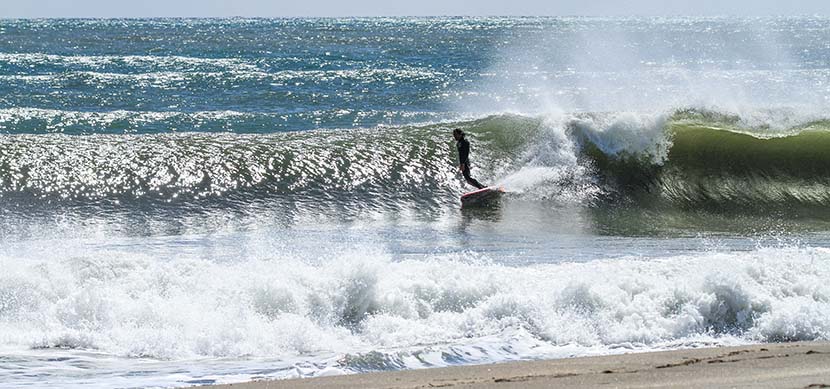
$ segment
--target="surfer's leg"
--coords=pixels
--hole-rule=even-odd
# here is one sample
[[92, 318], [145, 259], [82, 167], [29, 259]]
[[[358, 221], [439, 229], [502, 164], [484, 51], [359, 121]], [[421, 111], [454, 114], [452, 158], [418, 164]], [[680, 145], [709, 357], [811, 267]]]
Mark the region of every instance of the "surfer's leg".
[[474, 186], [478, 189], [482, 189], [486, 187], [480, 183], [476, 180], [472, 178], [470, 178], [466, 181], [470, 184]]
[[467, 183], [477, 188], [478, 189], [482, 189], [486, 187], [480, 183], [476, 180], [471, 177], [470, 175], [470, 171], [469, 167], [465, 167], [463, 171], [463, 175]]

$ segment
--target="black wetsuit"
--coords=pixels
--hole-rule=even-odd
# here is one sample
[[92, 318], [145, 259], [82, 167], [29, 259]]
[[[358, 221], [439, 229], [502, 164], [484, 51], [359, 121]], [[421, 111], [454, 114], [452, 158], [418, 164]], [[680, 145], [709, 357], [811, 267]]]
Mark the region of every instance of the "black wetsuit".
[[462, 173], [465, 179], [469, 184], [474, 186], [479, 189], [486, 187], [480, 183], [476, 179], [471, 178], [470, 173], [469, 154], [470, 150], [470, 146], [469, 141], [462, 137], [461, 139], [457, 141], [457, 146], [459, 157], [459, 161], [463, 168]]

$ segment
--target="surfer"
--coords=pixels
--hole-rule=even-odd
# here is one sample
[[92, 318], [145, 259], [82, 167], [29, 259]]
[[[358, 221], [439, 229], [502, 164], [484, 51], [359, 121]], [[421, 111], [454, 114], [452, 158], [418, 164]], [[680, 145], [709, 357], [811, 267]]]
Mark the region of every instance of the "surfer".
[[453, 137], [455, 138], [459, 156], [459, 169], [462, 173], [467, 183], [479, 189], [485, 188], [486, 187], [470, 176], [470, 168], [469, 159], [470, 145], [469, 141], [465, 139], [465, 133], [460, 129], [457, 128], [453, 130]]

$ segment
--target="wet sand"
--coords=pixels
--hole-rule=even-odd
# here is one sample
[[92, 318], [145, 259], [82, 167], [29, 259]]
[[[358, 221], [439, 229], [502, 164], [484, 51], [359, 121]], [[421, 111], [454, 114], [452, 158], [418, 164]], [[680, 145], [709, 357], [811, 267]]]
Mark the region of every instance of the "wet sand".
[[631, 388], [680, 387], [686, 388], [741, 387], [764, 388], [830, 388], [830, 342], [801, 342], [641, 353], [595, 357], [587, 357], [540, 361], [532, 361], [351, 375], [302, 379], [252, 382], [208, 387], [213, 389], [328, 388], [453, 388], [459, 387], [538, 388], [620, 387]]

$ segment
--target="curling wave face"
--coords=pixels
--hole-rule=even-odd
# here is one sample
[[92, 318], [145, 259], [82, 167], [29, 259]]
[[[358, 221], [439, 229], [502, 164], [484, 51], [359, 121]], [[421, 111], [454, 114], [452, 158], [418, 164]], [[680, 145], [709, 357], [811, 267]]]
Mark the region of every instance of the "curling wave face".
[[768, 124], [753, 127], [738, 116], [702, 110], [679, 110], [669, 117], [661, 140], [652, 141], [652, 146], [644, 150], [610, 150], [601, 140], [597, 141], [577, 127], [576, 131], [584, 142], [586, 154], [597, 169], [598, 173], [616, 185], [615, 189], [635, 198], [681, 208], [705, 207], [720, 211], [734, 211], [742, 209], [748, 212], [804, 208], [816, 210], [824, 208], [830, 199], [830, 171], [826, 167], [829, 161], [825, 152], [830, 144], [830, 126], [825, 118], [809, 119], [797, 124], [772, 129]]

